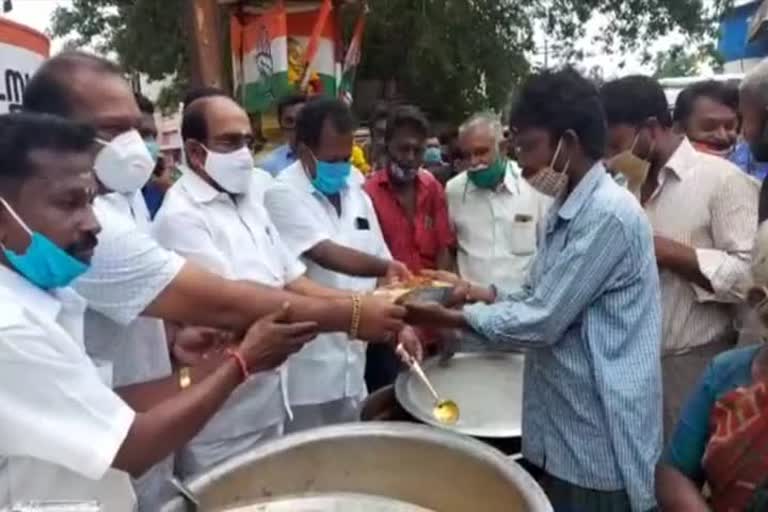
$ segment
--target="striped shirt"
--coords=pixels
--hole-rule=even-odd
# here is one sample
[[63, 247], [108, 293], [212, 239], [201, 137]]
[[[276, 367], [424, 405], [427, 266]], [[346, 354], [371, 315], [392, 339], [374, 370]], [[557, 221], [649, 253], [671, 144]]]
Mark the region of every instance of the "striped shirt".
[[654, 507], [653, 468], [661, 452], [661, 397], [659, 285], [650, 226], [637, 201], [596, 164], [569, 195], [553, 206], [527, 284], [519, 293], [504, 295], [493, 305], [476, 304], [464, 307], [467, 320], [495, 348], [527, 346], [523, 407], [523, 455], [551, 475], [578, 486], [601, 491], [626, 490], [634, 510], [643, 511]]
[[702, 288], [670, 270], [660, 269], [663, 316], [662, 340], [664, 354], [683, 353], [697, 346], [734, 338], [734, 303], [739, 303], [749, 279], [750, 259], [757, 228], [757, 210], [759, 183], [723, 158], [696, 151], [687, 139], [683, 141], [659, 174], [659, 185], [644, 206], [656, 235], [671, 239], [695, 248], [700, 272], [709, 279], [715, 293]]

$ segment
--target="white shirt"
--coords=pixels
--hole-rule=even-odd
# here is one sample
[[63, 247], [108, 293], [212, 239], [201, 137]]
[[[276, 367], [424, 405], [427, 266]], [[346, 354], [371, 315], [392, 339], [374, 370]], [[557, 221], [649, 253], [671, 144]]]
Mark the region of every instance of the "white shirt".
[[[117, 193], [106, 194], [95, 199], [94, 209], [102, 226], [90, 270], [74, 283], [74, 288], [89, 302], [85, 317], [85, 343], [88, 354], [101, 369], [111, 375], [111, 385], [115, 388], [168, 377], [172, 371], [163, 322], [158, 319], [139, 316], [178, 274], [185, 262], [182, 258], [158, 245], [150, 235], [150, 217], [141, 192], [136, 192], [132, 197]], [[141, 508], [159, 508], [163, 502], [172, 497], [172, 488], [166, 482], [172, 475], [173, 464], [171, 457], [152, 468], [135, 483]]]
[[[268, 286], [281, 287], [301, 276], [305, 270], [304, 265], [286, 249], [260, 201], [258, 190], [265, 188], [272, 178], [261, 171], [254, 183], [254, 192], [234, 200], [226, 193], [220, 193], [191, 170], [186, 169], [183, 175], [166, 194], [163, 205], [156, 216], [153, 231], [158, 242], [210, 271], [229, 279], [251, 281]], [[240, 386], [232, 395], [221, 410], [211, 419], [196, 439], [208, 441], [232, 438], [254, 433], [283, 422], [288, 412], [287, 393], [283, 367], [252, 376], [247, 385]]]
[[668, 269], [660, 268], [663, 316], [662, 334], [664, 354], [683, 353], [694, 347], [714, 342], [734, 339], [734, 304], [739, 303], [750, 279], [750, 259], [757, 228], [759, 183], [725, 159], [694, 150], [688, 139], [684, 139], [659, 175], [659, 186], [644, 206], [656, 235], [671, 239], [695, 248], [699, 269], [712, 285], [714, 293], [704, 289]]
[[450, 219], [456, 232], [458, 249], [457, 260], [460, 275], [467, 280], [484, 286], [495, 285], [506, 291], [515, 291], [522, 286], [536, 253], [538, 226], [544, 220], [553, 200], [537, 191], [523, 178], [516, 163], [509, 161], [504, 179], [496, 190], [483, 189], [474, 185], [464, 172], [451, 179], [446, 185], [446, 195]]
[[[364, 191], [362, 175], [354, 168], [346, 187], [341, 193], [341, 214], [339, 215], [329, 200], [313, 187], [305, 172], [302, 164], [299, 160], [281, 172], [265, 194], [265, 205], [284, 242], [294, 255], [300, 256], [319, 243], [326, 240], [387, 259], [392, 259], [383, 238], [371, 200]], [[289, 395], [291, 404], [301, 405], [318, 404], [350, 397], [356, 397], [364, 393], [365, 344], [358, 340], [351, 340], [346, 333], [328, 333], [320, 335], [289, 360]], [[360, 291], [372, 291], [376, 285], [376, 279], [350, 276], [331, 271], [304, 257], [307, 268], [307, 276], [317, 282], [332, 288]]]
[[69, 288], [46, 293], [4, 266], [0, 265], [0, 367], [0, 508], [31, 500], [99, 500], [105, 510], [120, 512], [133, 511], [135, 502], [128, 475], [110, 467], [134, 420], [134, 412], [104, 383], [98, 370], [85, 353], [82, 336], [85, 302]]

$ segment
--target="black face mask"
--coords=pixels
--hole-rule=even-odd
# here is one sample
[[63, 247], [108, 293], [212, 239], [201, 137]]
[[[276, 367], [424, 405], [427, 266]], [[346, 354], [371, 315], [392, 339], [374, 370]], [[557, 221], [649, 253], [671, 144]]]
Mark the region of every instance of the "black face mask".
[[768, 118], [763, 120], [763, 126], [761, 135], [759, 141], [750, 144], [750, 149], [755, 159], [761, 162], [768, 162]]

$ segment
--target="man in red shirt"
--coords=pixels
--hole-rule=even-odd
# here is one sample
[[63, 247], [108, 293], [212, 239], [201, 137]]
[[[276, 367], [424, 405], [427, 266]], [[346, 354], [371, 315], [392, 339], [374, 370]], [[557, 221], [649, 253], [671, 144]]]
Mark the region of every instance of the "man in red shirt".
[[[425, 269], [453, 270], [456, 239], [450, 225], [445, 195], [442, 185], [431, 173], [422, 167], [429, 129], [427, 120], [418, 108], [411, 106], [400, 106], [393, 111], [387, 122], [385, 139], [386, 143], [386, 165], [376, 171], [366, 183], [365, 188], [372, 200], [384, 238], [394, 259], [404, 263], [414, 275]], [[368, 346], [366, 376], [369, 392], [391, 384], [397, 376], [399, 361], [391, 350], [383, 350], [373, 345]], [[426, 344], [435, 338], [434, 333], [422, 329], [420, 336]]]
[[450, 226], [444, 190], [435, 177], [422, 167], [429, 127], [425, 117], [415, 106], [400, 106], [393, 111], [386, 128], [386, 146], [388, 163], [367, 181], [365, 188], [372, 200], [387, 244], [394, 259], [405, 263], [415, 275], [423, 269], [453, 269], [453, 252], [456, 242], [455, 236]]

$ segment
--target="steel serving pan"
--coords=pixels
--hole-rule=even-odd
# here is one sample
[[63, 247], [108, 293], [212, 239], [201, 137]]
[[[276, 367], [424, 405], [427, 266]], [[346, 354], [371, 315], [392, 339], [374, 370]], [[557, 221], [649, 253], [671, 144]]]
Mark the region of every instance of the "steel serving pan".
[[452, 425], [440, 424], [432, 415], [434, 400], [422, 382], [411, 371], [402, 371], [395, 382], [395, 390], [398, 401], [407, 412], [422, 422], [442, 428], [481, 438], [512, 438], [521, 436], [522, 392], [524, 355], [520, 353], [460, 353], [445, 361], [433, 358], [422, 363], [423, 369], [443, 399], [451, 399], [458, 404], [460, 411], [459, 421]]
[[228, 512], [362, 512], [435, 512], [424, 508], [389, 498], [351, 493], [335, 493], [335, 494], [286, 497], [232, 509]]
[[[215, 467], [185, 484], [199, 503], [197, 510], [205, 512], [233, 511], [252, 505], [264, 505], [266, 500], [277, 502], [288, 497], [345, 493], [387, 498], [436, 512], [552, 512], [552, 507], [536, 481], [516, 463], [498, 451], [472, 438], [418, 424], [389, 422], [371, 422], [331, 426], [297, 433], [264, 443]], [[192, 509], [179, 497], [163, 507], [161, 512], [183, 512]]]

